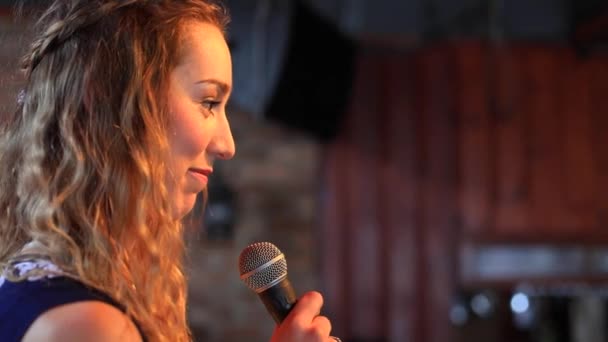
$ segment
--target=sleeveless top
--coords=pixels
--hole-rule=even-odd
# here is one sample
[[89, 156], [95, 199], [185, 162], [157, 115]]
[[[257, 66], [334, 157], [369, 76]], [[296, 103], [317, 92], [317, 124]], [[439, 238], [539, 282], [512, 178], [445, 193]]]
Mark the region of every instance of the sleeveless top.
[[[37, 259], [20, 262], [14, 265], [13, 269], [17, 276], [34, 269], [49, 271], [53, 274], [47, 274], [43, 276], [34, 276], [19, 282], [11, 282], [5, 278], [6, 273], [0, 274], [0, 341], [7, 342], [16, 342], [21, 341], [28, 329], [38, 317], [49, 310], [62, 305], [83, 301], [100, 301], [113, 306], [124, 312], [124, 307], [115, 301], [111, 297], [72, 278], [63, 276], [60, 269], [49, 261]], [[137, 322], [134, 322], [143, 340], [146, 341], [145, 336]]]

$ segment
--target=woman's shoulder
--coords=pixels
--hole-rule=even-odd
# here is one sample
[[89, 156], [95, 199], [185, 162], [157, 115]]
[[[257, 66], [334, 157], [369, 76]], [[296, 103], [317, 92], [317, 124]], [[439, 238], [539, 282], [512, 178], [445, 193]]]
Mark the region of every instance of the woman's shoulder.
[[83, 301], [64, 305], [48, 310], [36, 319], [27, 331], [23, 339], [24, 342], [33, 341], [113, 341], [142, 341], [139, 333], [132, 321], [121, 311], [114, 306], [100, 301]]
[[[63, 271], [48, 260], [27, 260], [14, 264], [0, 276], [0, 335], [12, 341], [28, 340], [32, 341], [43, 340], [47, 341], [80, 340], [79, 334], [87, 334], [87, 341], [91, 340], [91, 336], [99, 336], [94, 341], [117, 340], [140, 341], [139, 334], [134, 324], [124, 313], [123, 308], [109, 296], [97, 290], [93, 289], [74, 279], [66, 276]], [[24, 279], [17, 282], [9, 281], [13, 277]]]

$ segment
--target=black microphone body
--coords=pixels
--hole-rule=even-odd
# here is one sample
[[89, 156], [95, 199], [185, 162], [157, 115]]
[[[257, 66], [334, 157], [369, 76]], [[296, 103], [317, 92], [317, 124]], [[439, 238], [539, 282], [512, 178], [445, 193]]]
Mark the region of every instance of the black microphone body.
[[295, 292], [288, 278], [286, 278], [275, 285], [258, 294], [270, 314], [276, 323], [279, 324], [285, 319], [297, 301]]
[[288, 315], [297, 302], [296, 294], [287, 276], [287, 264], [283, 253], [275, 246], [268, 242], [259, 242], [247, 246], [241, 253], [239, 260], [239, 267], [240, 277], [250, 289], [257, 293], [268, 311], [276, 323], [280, 324]]

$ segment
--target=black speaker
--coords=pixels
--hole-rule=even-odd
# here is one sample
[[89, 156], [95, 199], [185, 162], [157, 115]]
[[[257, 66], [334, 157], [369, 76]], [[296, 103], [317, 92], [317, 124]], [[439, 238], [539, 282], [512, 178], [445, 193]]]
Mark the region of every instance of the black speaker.
[[[269, 119], [307, 133], [322, 141], [331, 140], [337, 133], [350, 98], [354, 69], [356, 48], [354, 42], [338, 29], [337, 25], [300, 0], [280, 2], [275, 7], [260, 10], [259, 5], [241, 4], [233, 2], [239, 6], [233, 16], [233, 25], [237, 26], [230, 38], [232, 44], [235, 67], [235, 90], [233, 96], [234, 102], [261, 117]], [[259, 13], [266, 13], [265, 17]]]
[[322, 140], [329, 140], [337, 134], [350, 97], [354, 67], [354, 45], [336, 27], [310, 8], [297, 1], [283, 71], [267, 109], [267, 117], [312, 134]]

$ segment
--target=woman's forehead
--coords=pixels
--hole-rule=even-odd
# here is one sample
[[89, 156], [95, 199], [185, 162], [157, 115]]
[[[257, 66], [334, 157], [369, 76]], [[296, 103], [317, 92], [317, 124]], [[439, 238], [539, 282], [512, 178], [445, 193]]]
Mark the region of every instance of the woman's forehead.
[[215, 25], [203, 22], [193, 22], [188, 24], [184, 29], [184, 34], [186, 35], [182, 49], [182, 59], [176, 70], [180, 77], [196, 83], [205, 80], [211, 79], [231, 87], [232, 81], [232, 68], [230, 52], [222, 32]]

